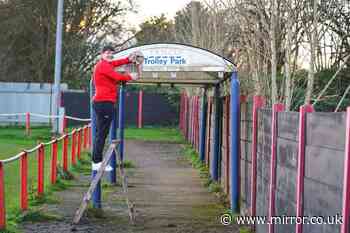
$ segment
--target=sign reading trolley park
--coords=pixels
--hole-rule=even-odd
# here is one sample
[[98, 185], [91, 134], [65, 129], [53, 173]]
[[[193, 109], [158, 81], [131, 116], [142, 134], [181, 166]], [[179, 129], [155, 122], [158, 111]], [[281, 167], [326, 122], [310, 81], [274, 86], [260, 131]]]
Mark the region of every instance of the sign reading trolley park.
[[161, 43], [157, 44], [153, 44], [140, 46], [124, 50], [119, 52], [114, 55], [115, 60], [128, 56], [131, 52], [140, 51], [144, 54], [143, 72], [174, 72], [178, 71], [211, 72], [232, 72], [234, 69], [234, 65], [229, 61], [224, 58], [209, 51], [200, 48], [179, 44], [174, 44]]

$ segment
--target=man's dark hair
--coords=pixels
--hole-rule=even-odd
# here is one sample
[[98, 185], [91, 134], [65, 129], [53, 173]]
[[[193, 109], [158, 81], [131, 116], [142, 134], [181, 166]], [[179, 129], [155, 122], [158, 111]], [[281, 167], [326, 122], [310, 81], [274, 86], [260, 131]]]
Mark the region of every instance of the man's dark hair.
[[104, 53], [102, 52], [110, 51], [115, 52], [115, 51], [114, 47], [110, 45], [107, 45], [103, 47], [101, 52]]

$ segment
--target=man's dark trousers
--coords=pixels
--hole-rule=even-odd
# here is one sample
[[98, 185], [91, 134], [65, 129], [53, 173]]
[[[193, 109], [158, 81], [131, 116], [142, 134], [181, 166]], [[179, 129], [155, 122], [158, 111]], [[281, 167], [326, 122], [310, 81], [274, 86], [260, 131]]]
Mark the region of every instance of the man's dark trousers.
[[109, 132], [110, 127], [113, 117], [116, 113], [115, 104], [112, 102], [108, 101], [104, 101], [102, 102], [94, 102], [93, 105], [93, 109], [95, 113], [96, 119], [96, 135], [94, 139], [93, 148], [93, 152], [92, 159], [94, 163], [98, 163], [102, 161], [103, 159], [103, 151], [105, 143], [106, 138]]

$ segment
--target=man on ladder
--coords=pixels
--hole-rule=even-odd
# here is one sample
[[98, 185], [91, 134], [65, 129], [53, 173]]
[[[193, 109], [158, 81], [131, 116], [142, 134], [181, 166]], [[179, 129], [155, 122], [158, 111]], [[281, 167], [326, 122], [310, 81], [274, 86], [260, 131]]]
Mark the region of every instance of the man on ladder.
[[[98, 171], [102, 163], [103, 157], [102, 156], [106, 138], [108, 134], [113, 117], [116, 113], [115, 105], [117, 98], [117, 93], [119, 82], [123, 81], [125, 82], [138, 79], [138, 75], [130, 73], [121, 74], [115, 71], [113, 68], [131, 63], [138, 64], [138, 57], [144, 57], [140, 52], [136, 52], [132, 53], [126, 58], [115, 60], [113, 60], [113, 54], [115, 51], [112, 46], [104, 46], [101, 52], [101, 58], [95, 66], [93, 73], [93, 80], [95, 88], [95, 94], [93, 98], [93, 109], [96, 115], [96, 134], [93, 145], [92, 164], [92, 170]], [[109, 164], [104, 171], [111, 171], [112, 167]]]

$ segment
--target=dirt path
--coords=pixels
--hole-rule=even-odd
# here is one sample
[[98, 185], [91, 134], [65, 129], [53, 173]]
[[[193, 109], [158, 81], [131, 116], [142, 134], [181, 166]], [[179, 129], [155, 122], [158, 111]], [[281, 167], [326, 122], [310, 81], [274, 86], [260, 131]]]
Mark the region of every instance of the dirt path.
[[[199, 232], [208, 233], [239, 232], [236, 226], [221, 226], [219, 218], [224, 208], [218, 202], [215, 196], [209, 192], [202, 184], [203, 180], [199, 176], [199, 172], [192, 168], [181, 154], [181, 145], [165, 143], [134, 141], [126, 141], [126, 158], [133, 161], [136, 167], [128, 170], [129, 198], [135, 204], [136, 214], [136, 226], [130, 226], [128, 222], [128, 213], [120, 187], [108, 187], [103, 190], [103, 216], [96, 217], [90, 212], [76, 228], [76, 232], [118, 232], [122, 233], [133, 232], [158, 233], [186, 233]], [[23, 225], [23, 232], [37, 233], [46, 232], [71, 232], [70, 223], [73, 215], [80, 202], [83, 193], [87, 190], [89, 176], [82, 176], [74, 187], [57, 194], [61, 200], [59, 204], [47, 206], [48, 210], [63, 217], [61, 221], [38, 223], [28, 223]]]

